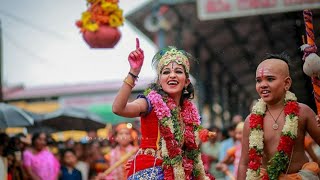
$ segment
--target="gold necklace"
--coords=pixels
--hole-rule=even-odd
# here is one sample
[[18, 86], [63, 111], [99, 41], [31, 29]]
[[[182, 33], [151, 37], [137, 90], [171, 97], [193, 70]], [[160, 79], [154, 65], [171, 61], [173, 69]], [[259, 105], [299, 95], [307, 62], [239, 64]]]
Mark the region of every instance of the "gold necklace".
[[276, 119], [275, 119], [267, 107], [267, 110], [271, 116], [274, 121], [274, 125], [273, 123], [272, 128], [275, 130], [277, 130], [279, 126], [277, 122], [279, 118], [282, 113], [282, 111], [285, 109], [283, 108]]

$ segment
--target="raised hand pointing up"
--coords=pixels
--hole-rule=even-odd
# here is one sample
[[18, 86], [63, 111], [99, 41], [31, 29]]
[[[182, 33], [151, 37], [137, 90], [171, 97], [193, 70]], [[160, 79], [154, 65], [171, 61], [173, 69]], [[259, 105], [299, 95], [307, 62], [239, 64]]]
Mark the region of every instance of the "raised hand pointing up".
[[140, 39], [136, 38], [136, 49], [129, 54], [128, 59], [130, 66], [130, 72], [137, 76], [138, 76], [139, 72], [140, 73], [142, 65], [143, 65], [144, 57], [144, 53], [142, 49], [140, 47], [139, 40]]

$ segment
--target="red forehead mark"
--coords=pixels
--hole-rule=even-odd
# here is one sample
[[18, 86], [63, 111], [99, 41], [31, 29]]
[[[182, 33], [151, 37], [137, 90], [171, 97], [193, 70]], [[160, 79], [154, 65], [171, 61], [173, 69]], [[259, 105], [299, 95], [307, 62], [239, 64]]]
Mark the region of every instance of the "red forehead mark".
[[264, 75], [264, 67], [263, 67], [261, 68], [260, 68], [259, 72], [261, 77], [265, 76]]

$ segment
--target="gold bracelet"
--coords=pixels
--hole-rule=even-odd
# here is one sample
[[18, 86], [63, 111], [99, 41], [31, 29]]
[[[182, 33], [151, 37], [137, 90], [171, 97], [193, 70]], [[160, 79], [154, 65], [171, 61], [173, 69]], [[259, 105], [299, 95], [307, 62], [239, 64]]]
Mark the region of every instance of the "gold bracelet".
[[122, 81], [131, 87], [132, 88], [134, 88], [135, 84], [129, 81], [129, 79], [127, 77]]

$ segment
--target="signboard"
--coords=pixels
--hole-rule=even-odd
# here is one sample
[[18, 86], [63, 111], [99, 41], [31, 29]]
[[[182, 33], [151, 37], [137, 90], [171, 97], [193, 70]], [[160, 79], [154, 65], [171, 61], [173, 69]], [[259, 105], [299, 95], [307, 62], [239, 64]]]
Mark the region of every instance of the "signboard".
[[200, 20], [208, 20], [226, 18], [239, 17], [257, 15], [265, 14], [286, 12], [293, 11], [298, 11], [306, 9], [313, 9], [320, 8], [320, 0], [197, 0], [197, 6], [198, 16]]

